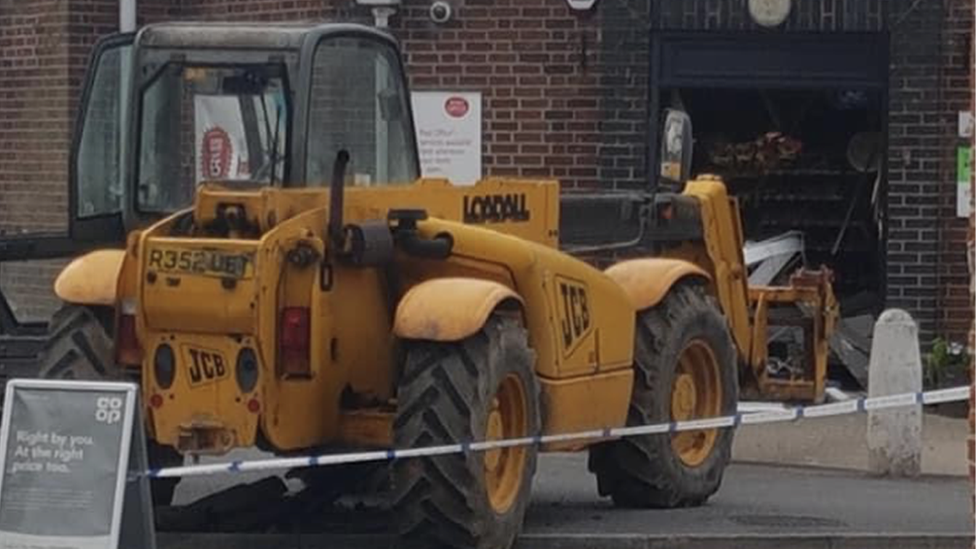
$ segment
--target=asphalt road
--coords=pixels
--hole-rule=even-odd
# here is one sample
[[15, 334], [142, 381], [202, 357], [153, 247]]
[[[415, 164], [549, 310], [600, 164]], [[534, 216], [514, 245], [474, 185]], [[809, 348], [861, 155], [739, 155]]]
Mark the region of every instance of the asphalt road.
[[[974, 527], [969, 481], [965, 477], [925, 476], [915, 479], [883, 479], [852, 471], [735, 463], [728, 469], [722, 488], [703, 508], [670, 510], [629, 510], [613, 508], [609, 500], [597, 497], [595, 478], [587, 472], [585, 454], [542, 455], [533, 490], [533, 500], [526, 519], [525, 533], [573, 535], [597, 532], [619, 534], [680, 535], [875, 534], [936, 534], [973, 535]], [[177, 503], [187, 503], [230, 484], [228, 476], [185, 479], [177, 491]], [[372, 516], [363, 522], [366, 532], [376, 527], [377, 514], [350, 511], [347, 517], [334, 517], [327, 522], [341, 524], [343, 533], [356, 533], [358, 518]], [[236, 476], [238, 480], [255, 480], [269, 475], [268, 473]], [[256, 457], [252, 454], [238, 453], [233, 458]]]
[[885, 480], [847, 471], [734, 464], [728, 469], [722, 488], [704, 507], [693, 509], [661, 510], [629, 510], [612, 508], [609, 501], [597, 499], [595, 480], [585, 473], [585, 458], [575, 455], [549, 457], [541, 470], [527, 522], [527, 531], [545, 533], [584, 533], [596, 530], [621, 533], [692, 534], [725, 534], [851, 532], [876, 533], [972, 533], [974, 529], [968, 482], [960, 477], [929, 477], [916, 480]]

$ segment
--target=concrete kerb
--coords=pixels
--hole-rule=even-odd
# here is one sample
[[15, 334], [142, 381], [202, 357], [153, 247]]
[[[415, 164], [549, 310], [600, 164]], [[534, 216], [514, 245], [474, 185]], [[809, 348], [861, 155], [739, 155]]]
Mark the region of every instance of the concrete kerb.
[[[786, 549], [970, 549], [973, 545], [973, 536], [962, 534], [891, 534], [877, 533], [768, 535], [754, 534], [732, 535], [679, 535], [659, 536], [636, 534], [522, 534], [513, 549]], [[217, 547], [224, 549], [377, 549], [391, 546], [392, 539], [378, 536], [345, 536], [314, 534], [159, 534], [157, 544], [157, 549], [207, 549]]]
[[581, 535], [577, 536], [551, 535], [526, 535], [516, 544], [515, 549], [787, 549], [950, 549], [970, 547], [973, 538], [963, 535], [902, 535], [896, 536], [880, 534], [827, 535], [766, 535], [745, 534], [741, 535], [713, 535], [691, 536], [685, 535], [663, 536], [619, 535]]

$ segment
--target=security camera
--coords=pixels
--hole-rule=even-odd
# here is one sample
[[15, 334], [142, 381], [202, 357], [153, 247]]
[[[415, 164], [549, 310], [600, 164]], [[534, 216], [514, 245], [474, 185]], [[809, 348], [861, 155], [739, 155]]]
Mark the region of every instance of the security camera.
[[432, 3], [429, 10], [429, 15], [431, 20], [436, 23], [441, 24], [448, 22], [451, 18], [453, 14], [451, 5], [449, 2], [442, 0], [437, 0]]

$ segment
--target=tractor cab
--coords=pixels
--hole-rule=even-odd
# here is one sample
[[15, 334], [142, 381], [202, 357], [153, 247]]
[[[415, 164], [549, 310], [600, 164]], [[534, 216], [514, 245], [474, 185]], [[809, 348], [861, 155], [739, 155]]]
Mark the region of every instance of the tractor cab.
[[118, 35], [100, 41], [93, 56], [72, 153], [71, 185], [72, 237], [75, 241], [123, 242], [127, 230], [142, 227], [193, 203], [195, 190], [204, 183], [239, 190], [269, 187], [328, 186], [337, 152], [346, 149], [350, 158], [346, 178], [347, 185], [378, 186], [411, 183], [420, 176], [409, 103], [398, 51], [392, 37], [368, 27], [341, 24], [305, 25], [271, 24], [261, 26], [181, 23], [149, 25], [134, 35]]

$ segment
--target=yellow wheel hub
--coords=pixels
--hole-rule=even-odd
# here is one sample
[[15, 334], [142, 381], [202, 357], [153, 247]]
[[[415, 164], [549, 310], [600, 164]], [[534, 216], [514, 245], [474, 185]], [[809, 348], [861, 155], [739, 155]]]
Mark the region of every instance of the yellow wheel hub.
[[[703, 341], [697, 339], [690, 342], [679, 355], [678, 364], [671, 390], [671, 421], [682, 421], [720, 416], [723, 399], [719, 366], [712, 349]], [[695, 467], [702, 464], [713, 451], [718, 433], [717, 428], [708, 430], [684, 431], [672, 435], [671, 443], [673, 451], [686, 466]]]
[[675, 420], [686, 420], [691, 418], [695, 407], [695, 383], [693, 377], [687, 374], [679, 374], [675, 380], [671, 406], [672, 410], [672, 418]]
[[[489, 440], [501, 440], [503, 437], [503, 421], [500, 413], [497, 409], [497, 399], [495, 399], [495, 405], [489, 415], [486, 438]], [[497, 470], [502, 460], [502, 449], [493, 449], [487, 451], [485, 455], [485, 468], [487, 472], [493, 472]]]
[[[484, 472], [489, 501], [494, 511], [500, 514], [509, 510], [515, 502], [522, 484], [526, 459], [526, 447], [506, 447], [487, 450], [484, 454]], [[526, 393], [520, 378], [511, 373], [499, 385], [488, 414], [485, 432], [487, 441], [524, 437], [528, 435], [528, 422]]]

